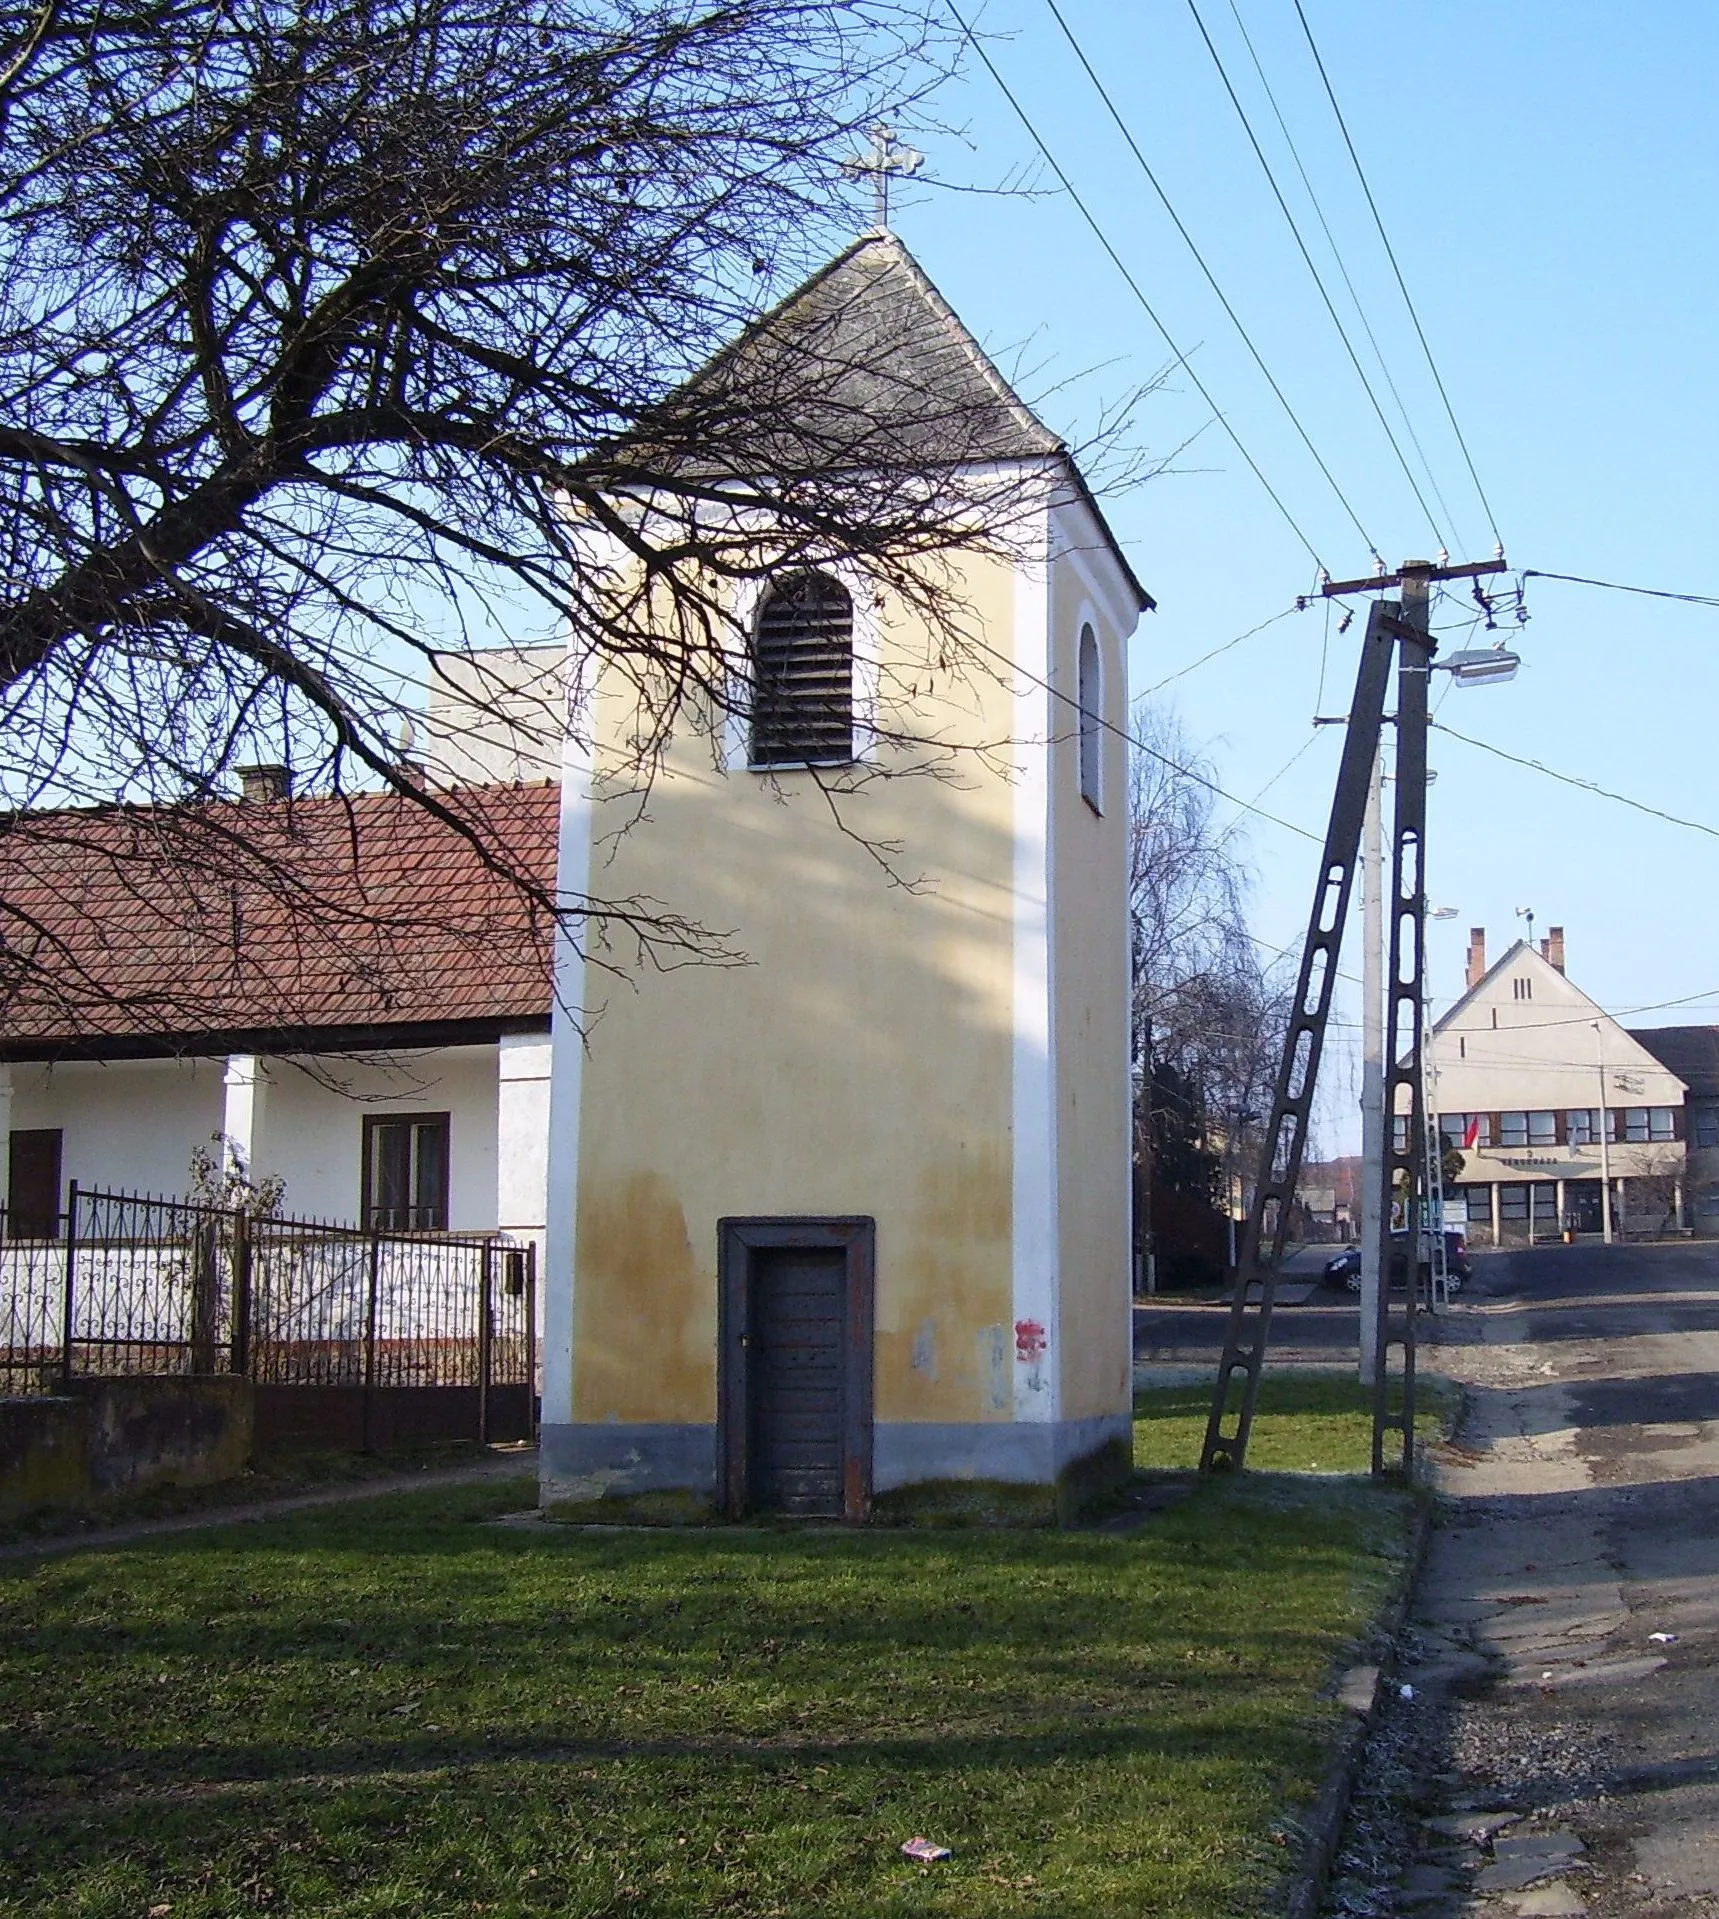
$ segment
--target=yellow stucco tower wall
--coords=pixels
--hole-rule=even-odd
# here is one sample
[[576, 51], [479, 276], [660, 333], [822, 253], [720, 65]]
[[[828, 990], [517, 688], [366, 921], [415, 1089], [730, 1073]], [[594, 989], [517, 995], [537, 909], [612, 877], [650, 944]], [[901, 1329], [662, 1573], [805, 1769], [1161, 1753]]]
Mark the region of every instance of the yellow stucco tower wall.
[[[962, 669], [937, 668], [944, 638], [850, 567], [837, 569], [853, 600], [855, 684], [870, 687], [880, 734], [936, 746], [875, 745], [847, 768], [752, 770], [733, 723], [682, 728], [643, 791], [636, 769], [637, 693], [617, 674], [597, 680], [563, 773], [562, 886], [570, 893], [666, 908], [726, 937], [737, 964], [642, 965], [622, 933], [563, 958], [555, 1046], [544, 1362], [543, 1497], [551, 1504], [666, 1490], [720, 1499], [740, 1420], [724, 1387], [724, 1221], [864, 1220], [872, 1238], [865, 1467], [868, 1495], [933, 1480], [1043, 1484], [1128, 1439], [1131, 1379], [1125, 645], [1145, 600], [1071, 467], [1053, 462], [1005, 548], [957, 554], [947, 592], [967, 639]], [[1082, 728], [1082, 632], [1099, 665]]]

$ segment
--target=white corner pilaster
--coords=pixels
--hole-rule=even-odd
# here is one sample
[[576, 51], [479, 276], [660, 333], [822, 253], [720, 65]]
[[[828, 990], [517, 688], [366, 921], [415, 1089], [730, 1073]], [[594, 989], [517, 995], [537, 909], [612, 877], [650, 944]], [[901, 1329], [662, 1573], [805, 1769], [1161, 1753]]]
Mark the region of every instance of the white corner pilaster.
[[1017, 1421], [1054, 1422], [1060, 1418], [1061, 1376], [1056, 1094], [1054, 1066], [1051, 827], [1051, 756], [1059, 728], [1051, 682], [1048, 501], [1025, 519], [1015, 571], [1014, 615], [1014, 748], [1017, 772], [1013, 803], [1014, 834], [1012, 1275], [1014, 1319], [1014, 1414]]
[[497, 1161], [496, 1225], [505, 1233], [541, 1240], [546, 1216], [553, 1041], [547, 1034], [502, 1035], [498, 1051]]
[[264, 1059], [255, 1055], [232, 1055], [227, 1058], [224, 1080], [223, 1141], [222, 1152], [223, 1170], [253, 1180], [260, 1177], [259, 1156], [263, 1147], [262, 1133], [268, 1081]]
[[[573, 1416], [573, 1344], [583, 1068], [586, 967], [582, 935], [564, 920], [556, 928], [547, 1143], [544, 1172], [545, 1218], [543, 1277], [542, 1421], [545, 1428], [571, 1423]], [[563, 743], [557, 865], [557, 898], [562, 907], [576, 912], [587, 904], [590, 879], [593, 745], [594, 662], [579, 653], [576, 635], [569, 642], [570, 662], [567, 727]]]

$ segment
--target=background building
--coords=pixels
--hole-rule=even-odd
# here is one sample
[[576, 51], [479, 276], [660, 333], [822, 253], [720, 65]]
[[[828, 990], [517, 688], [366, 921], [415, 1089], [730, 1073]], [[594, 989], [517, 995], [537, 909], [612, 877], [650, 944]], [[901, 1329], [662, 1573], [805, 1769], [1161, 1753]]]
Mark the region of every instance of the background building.
[[1631, 1036], [1685, 1083], [1685, 1210], [1687, 1223], [1699, 1237], [1719, 1237], [1719, 1026], [1678, 1026], [1631, 1030]]
[[1444, 1145], [1463, 1154], [1462, 1173], [1447, 1188], [1447, 1222], [1459, 1225], [1465, 1212], [1469, 1238], [1479, 1244], [1509, 1244], [1603, 1230], [1603, 1181], [1610, 1178], [1614, 1228], [1647, 1234], [1682, 1227], [1685, 1172], [1685, 1082], [1636, 1036], [1624, 1030], [1566, 976], [1564, 930], [1555, 926], [1538, 948], [1520, 940], [1488, 968], [1483, 927], [1471, 931], [1465, 994], [1430, 1030], [1428, 1093]]

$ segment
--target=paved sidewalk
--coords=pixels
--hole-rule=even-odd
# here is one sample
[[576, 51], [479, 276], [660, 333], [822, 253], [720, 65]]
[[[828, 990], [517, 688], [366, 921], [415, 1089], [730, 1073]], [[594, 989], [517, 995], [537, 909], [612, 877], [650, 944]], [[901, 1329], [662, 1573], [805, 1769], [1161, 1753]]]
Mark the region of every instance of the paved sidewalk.
[[428, 1469], [338, 1485], [257, 1502], [71, 1532], [0, 1546], [0, 1561], [33, 1559], [120, 1546], [178, 1533], [255, 1523], [317, 1508], [399, 1494], [536, 1474], [538, 1452], [533, 1444], [499, 1450], [494, 1458], [454, 1467]]
[[1377, 1730], [1327, 1911], [1342, 1915], [1637, 1916], [1641, 1919], [1715, 1919], [1719, 1902], [1719, 1254], [1708, 1248], [1515, 1257], [1441, 1325], [1441, 1350], [1426, 1360], [1466, 1384], [1471, 1411], [1458, 1441], [1435, 1458], [1442, 1511], [1416, 1601], [1401, 1675], [1414, 1697], [1393, 1697]]

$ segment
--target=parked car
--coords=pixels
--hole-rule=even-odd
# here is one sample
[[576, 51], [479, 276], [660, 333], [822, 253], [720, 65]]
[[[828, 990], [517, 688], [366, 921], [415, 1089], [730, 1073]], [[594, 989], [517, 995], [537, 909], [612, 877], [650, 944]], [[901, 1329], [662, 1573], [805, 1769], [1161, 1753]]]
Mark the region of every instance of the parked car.
[[[1361, 1248], [1356, 1246], [1346, 1249], [1326, 1263], [1323, 1274], [1325, 1284], [1346, 1286], [1349, 1291], [1359, 1294], [1361, 1283]], [[1458, 1229], [1447, 1228], [1444, 1233], [1446, 1270], [1454, 1291], [1471, 1275], [1471, 1265], [1467, 1253], [1465, 1235]], [[1392, 1232], [1391, 1285], [1400, 1288], [1406, 1283], [1408, 1233], [1404, 1228]], [[1422, 1268], [1430, 1268], [1432, 1259], [1431, 1232], [1422, 1231]]]

